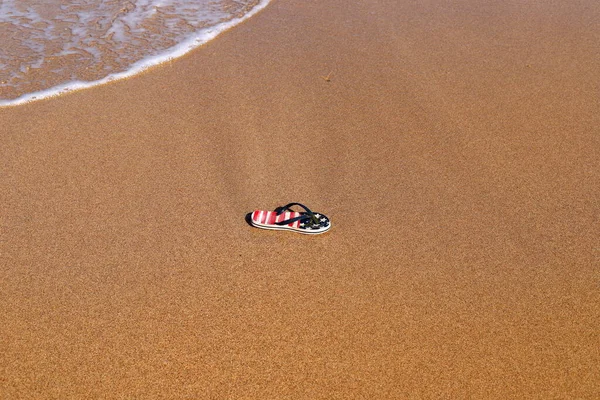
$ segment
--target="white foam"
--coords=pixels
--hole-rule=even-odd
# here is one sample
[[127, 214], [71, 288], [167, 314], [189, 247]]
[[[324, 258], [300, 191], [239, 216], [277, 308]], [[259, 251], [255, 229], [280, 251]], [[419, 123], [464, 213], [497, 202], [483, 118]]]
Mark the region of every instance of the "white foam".
[[[213, 39], [223, 32], [251, 17], [267, 6], [272, 0], [260, 0], [253, 8], [243, 15], [212, 26], [209, 23], [221, 20], [227, 16], [210, 9], [188, 18], [187, 22], [191, 28], [196, 24], [209, 26], [190, 33], [175, 45], [150, 56], [143, 56], [137, 61], [130, 63], [124, 62], [128, 65], [124, 71], [113, 73], [94, 81], [73, 80], [38, 92], [28, 93], [14, 99], [0, 100], [0, 107], [14, 106], [60, 95], [64, 93], [87, 88], [130, 77], [159, 64], [178, 58]], [[145, 32], [139, 21], [146, 21], [162, 9], [172, 12], [174, 0], [164, 0], [158, 1], [138, 0], [134, 9], [127, 12], [119, 19], [114, 19], [109, 23], [105, 20], [95, 20], [96, 27], [105, 28], [106, 35], [111, 37], [118, 45], [131, 49], [136, 39], [131, 34], [143, 35]], [[82, 27], [92, 23], [89, 13], [75, 13], [77, 23], [70, 28], [70, 34], [82, 39], [76, 44], [69, 41], [64, 42], [62, 50], [52, 56], [76, 55], [86, 51], [94, 60], [99, 60], [102, 55], [94, 45], [95, 38], [89, 38], [89, 32]], [[30, 21], [27, 25], [43, 22], [39, 14], [29, 7], [25, 12], [19, 11], [12, 0], [0, 1], [0, 19], [21, 17]], [[28, 41], [29, 47], [38, 47], [39, 43], [34, 39], [41, 35], [47, 37], [60, 37], [65, 32], [57, 32], [53, 25], [42, 30], [31, 26], [32, 40]], [[39, 68], [44, 60], [39, 60], [29, 65], [21, 64], [20, 69]], [[61, 10], [69, 6], [60, 5]], [[107, 70], [106, 64], [102, 69]]]

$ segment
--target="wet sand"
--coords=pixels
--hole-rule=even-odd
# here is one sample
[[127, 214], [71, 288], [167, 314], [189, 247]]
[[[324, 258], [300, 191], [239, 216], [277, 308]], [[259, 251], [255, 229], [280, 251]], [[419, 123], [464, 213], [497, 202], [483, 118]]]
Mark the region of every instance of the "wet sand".
[[[135, 78], [0, 112], [0, 398], [392, 399], [401, 398], [599, 398], [600, 392], [599, 200], [600, 192], [599, 4], [590, 0], [570, 4], [544, 1], [509, 4], [499, 1], [428, 2], [276, 0], [264, 11], [190, 55]], [[333, 230], [317, 237], [253, 229], [244, 222], [246, 213], [298, 200], [332, 218]]]

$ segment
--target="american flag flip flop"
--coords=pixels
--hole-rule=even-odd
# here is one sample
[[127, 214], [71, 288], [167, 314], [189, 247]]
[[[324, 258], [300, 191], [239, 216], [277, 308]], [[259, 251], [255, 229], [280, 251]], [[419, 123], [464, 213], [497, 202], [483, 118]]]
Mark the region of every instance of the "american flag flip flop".
[[[250, 221], [252, 226], [263, 229], [282, 230], [291, 230], [299, 233], [308, 234], [320, 234], [325, 232], [331, 228], [331, 224], [329, 218], [320, 213], [315, 213], [305, 206], [299, 203], [291, 203], [287, 205], [277, 208], [273, 211], [256, 210], [251, 215]], [[291, 210], [292, 206], [301, 206], [305, 211], [299, 212]]]

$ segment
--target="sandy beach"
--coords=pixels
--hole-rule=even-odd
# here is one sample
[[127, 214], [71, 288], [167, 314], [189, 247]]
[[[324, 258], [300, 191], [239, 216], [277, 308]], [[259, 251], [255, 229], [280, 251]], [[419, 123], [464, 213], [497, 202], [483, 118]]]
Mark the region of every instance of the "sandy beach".
[[[408, 1], [276, 0], [263, 11], [187, 56], [133, 78], [48, 100], [0, 110], [0, 398], [11, 399], [600, 399], [600, 3], [596, 1]], [[273, 209], [294, 200], [330, 216], [334, 228], [324, 235], [312, 236], [250, 228], [243, 218], [254, 209]]]

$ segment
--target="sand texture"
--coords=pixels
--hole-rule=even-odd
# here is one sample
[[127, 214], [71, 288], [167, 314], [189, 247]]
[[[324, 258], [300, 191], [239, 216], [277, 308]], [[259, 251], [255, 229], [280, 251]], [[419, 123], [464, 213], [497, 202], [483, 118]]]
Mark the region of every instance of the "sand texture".
[[[594, 1], [408, 1], [276, 0], [262, 12], [188, 56], [131, 79], [19, 107], [0, 109], [0, 397], [4, 399], [594, 399], [600, 398], [600, 2]], [[269, 209], [296, 200], [332, 218], [333, 230], [319, 237], [250, 228], [243, 217], [255, 209]]]

